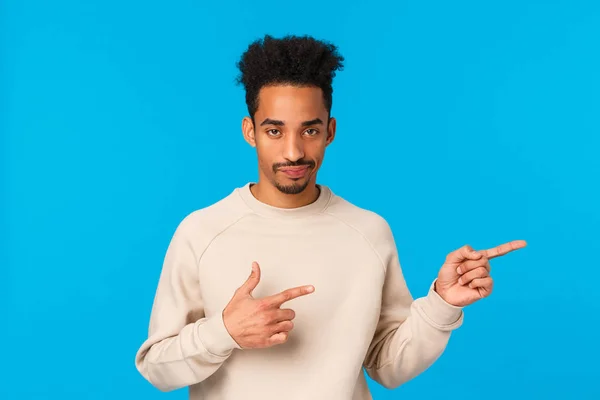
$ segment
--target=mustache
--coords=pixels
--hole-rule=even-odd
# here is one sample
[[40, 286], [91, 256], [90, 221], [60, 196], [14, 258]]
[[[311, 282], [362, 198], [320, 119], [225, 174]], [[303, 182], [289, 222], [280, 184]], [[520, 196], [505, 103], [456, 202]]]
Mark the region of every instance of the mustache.
[[314, 168], [315, 164], [315, 162], [311, 160], [299, 160], [295, 162], [278, 163], [274, 164], [273, 165], [273, 172], [277, 172], [278, 169], [288, 167], [292, 167], [307, 166], [313, 168]]

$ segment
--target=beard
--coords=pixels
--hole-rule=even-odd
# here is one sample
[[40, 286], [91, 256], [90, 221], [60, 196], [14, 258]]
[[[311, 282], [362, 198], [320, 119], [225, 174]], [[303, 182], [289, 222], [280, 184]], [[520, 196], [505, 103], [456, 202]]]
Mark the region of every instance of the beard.
[[[310, 182], [310, 175], [306, 178], [301, 178], [305, 181], [298, 180], [293, 183], [289, 184], [282, 184], [273, 179], [272, 183], [281, 193], [293, 195], [302, 193], [308, 186]], [[295, 162], [283, 163], [278, 163], [273, 165], [272, 168], [273, 173], [276, 174], [279, 168], [288, 167], [298, 166], [302, 166], [306, 165], [311, 171], [315, 166], [315, 162], [311, 160], [299, 160]]]
[[289, 184], [284, 185], [279, 183], [275, 181], [273, 183], [276, 188], [281, 192], [285, 194], [288, 194], [293, 195], [301, 193], [307, 188], [310, 181], [309, 179], [308, 179], [303, 182], [300, 182]]

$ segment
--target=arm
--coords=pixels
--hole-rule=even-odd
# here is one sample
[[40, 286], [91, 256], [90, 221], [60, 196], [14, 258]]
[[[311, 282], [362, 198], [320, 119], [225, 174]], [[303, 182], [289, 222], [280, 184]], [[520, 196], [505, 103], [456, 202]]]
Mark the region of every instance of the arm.
[[372, 379], [387, 388], [395, 388], [415, 377], [433, 364], [442, 354], [449, 340], [451, 332], [462, 324], [463, 318], [462, 308], [451, 305], [443, 300], [435, 291], [433, 283], [425, 297], [413, 300], [403, 277], [396, 248], [390, 232], [387, 236], [387, 257], [382, 257], [386, 267], [386, 274], [383, 288], [380, 318], [371, 344], [368, 350], [364, 365], [367, 372]]
[[185, 219], [178, 227], [168, 247], [156, 292], [150, 319], [148, 337], [136, 354], [136, 367], [145, 379], [162, 391], [170, 391], [201, 382], [213, 374], [227, 359], [238, 345], [229, 334], [223, 323], [222, 312], [207, 318], [204, 313], [203, 302], [199, 288], [197, 264], [198, 259], [189, 240], [190, 234], [186, 233], [187, 224]]

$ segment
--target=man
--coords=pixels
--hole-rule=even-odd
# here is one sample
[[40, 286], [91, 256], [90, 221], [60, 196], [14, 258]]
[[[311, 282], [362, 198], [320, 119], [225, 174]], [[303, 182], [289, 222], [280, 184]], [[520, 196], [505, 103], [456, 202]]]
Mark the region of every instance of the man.
[[463, 321], [463, 307], [489, 295], [493, 289], [489, 259], [525, 246], [525, 241], [514, 241], [489, 250], [474, 251], [469, 245], [449, 253], [427, 295], [414, 301], [403, 278], [391, 228], [381, 216], [352, 205], [315, 180], [328, 145], [335, 139], [336, 121], [331, 115], [333, 78], [344, 62], [334, 45], [306, 37], [289, 36], [279, 39], [268, 36], [251, 44], [238, 64], [241, 74], [239, 81], [245, 86], [249, 116], [242, 119], [243, 138], [258, 151], [258, 182], [246, 184], [215, 204], [192, 212], [179, 224], [167, 250], [153, 305], [148, 337], [137, 353], [136, 366], [142, 375], [163, 392], [189, 386], [190, 399], [347, 399], [362, 400], [371, 399], [364, 372], [386, 388], [394, 388], [426, 370], [443, 352], [451, 334]]

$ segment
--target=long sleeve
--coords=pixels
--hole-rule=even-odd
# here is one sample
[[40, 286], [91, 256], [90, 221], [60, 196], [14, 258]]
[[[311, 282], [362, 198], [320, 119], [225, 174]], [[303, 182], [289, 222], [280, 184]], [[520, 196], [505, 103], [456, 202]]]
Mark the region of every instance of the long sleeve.
[[192, 236], [188, 221], [184, 220], [178, 227], [171, 240], [165, 256], [151, 312], [148, 337], [137, 352], [135, 361], [138, 371], [153, 385], [163, 391], [170, 391], [201, 382], [216, 372], [238, 346], [229, 334], [224, 324], [221, 312], [207, 318], [204, 312], [203, 303], [198, 280], [197, 255], [189, 239]]
[[383, 258], [386, 265], [386, 273], [382, 296], [380, 318], [371, 344], [364, 362], [365, 369], [371, 378], [387, 388], [395, 388], [415, 377], [427, 369], [441, 356], [447, 345], [452, 331], [456, 329], [462, 324], [463, 318], [462, 308], [446, 303], [434, 290], [435, 281], [430, 287], [428, 294], [424, 297], [413, 300], [402, 273], [397, 252], [390, 232], [387, 236], [387, 256]]

